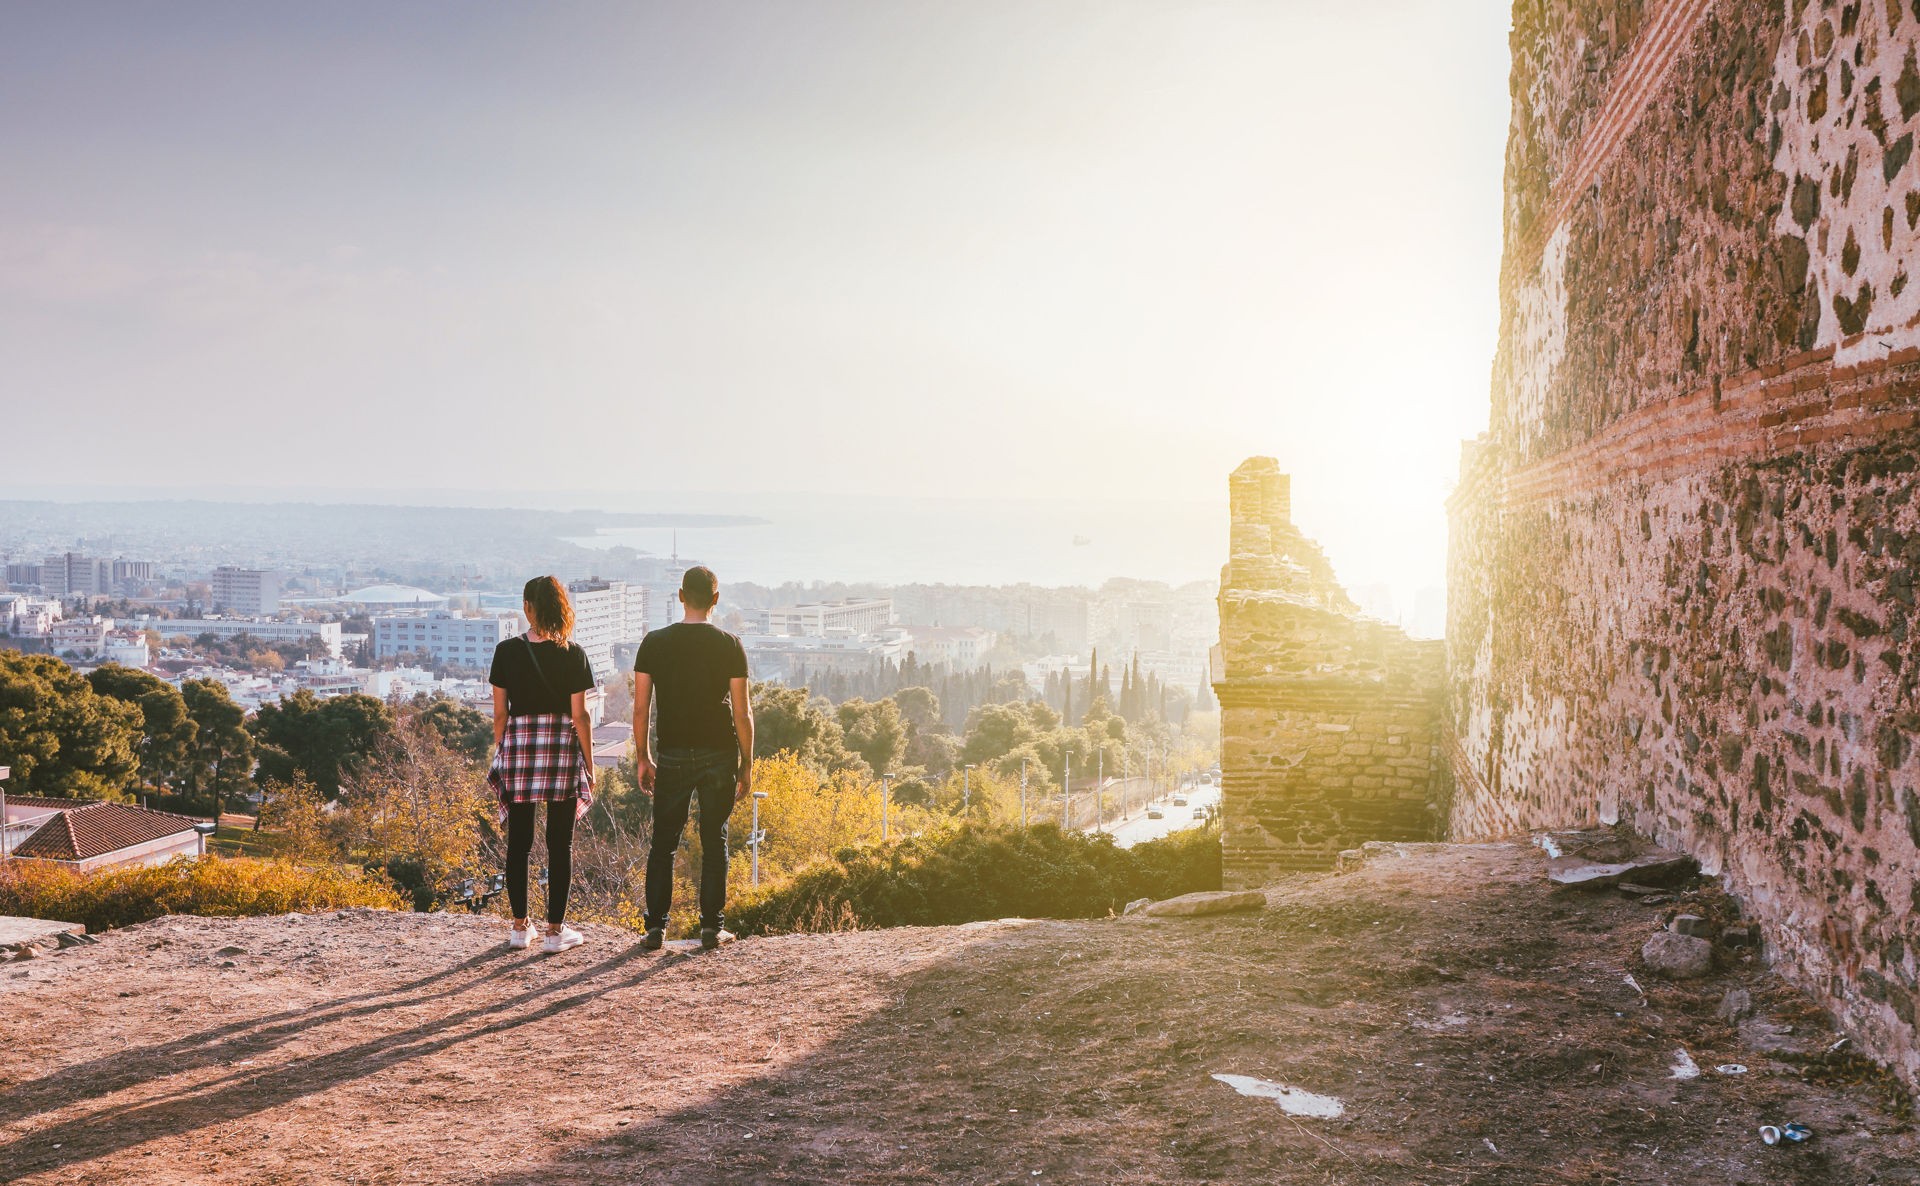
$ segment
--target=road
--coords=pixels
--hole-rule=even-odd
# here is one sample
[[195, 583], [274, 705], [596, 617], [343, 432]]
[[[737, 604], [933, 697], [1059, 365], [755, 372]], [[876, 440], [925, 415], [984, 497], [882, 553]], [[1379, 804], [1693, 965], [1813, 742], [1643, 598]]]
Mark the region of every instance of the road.
[[1124, 821], [1107, 820], [1106, 830], [1113, 835], [1117, 846], [1128, 847], [1143, 841], [1162, 837], [1174, 831], [1198, 826], [1204, 821], [1194, 816], [1194, 808], [1213, 809], [1221, 800], [1218, 786], [1200, 786], [1186, 789], [1177, 793], [1188, 800], [1185, 806], [1173, 806], [1171, 794], [1155, 802], [1164, 815], [1161, 819], [1149, 819], [1142, 804], [1134, 804], [1132, 814]]

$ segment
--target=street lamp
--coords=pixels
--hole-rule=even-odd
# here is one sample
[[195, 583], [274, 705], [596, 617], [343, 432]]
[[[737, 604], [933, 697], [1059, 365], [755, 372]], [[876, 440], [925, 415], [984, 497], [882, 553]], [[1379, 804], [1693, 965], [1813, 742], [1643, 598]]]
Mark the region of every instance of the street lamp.
[[1067, 753], [1064, 757], [1063, 778], [1063, 815], [1062, 824], [1063, 830], [1071, 830], [1070, 802], [1071, 782], [1071, 754]]
[[6, 800], [4, 783], [10, 776], [10, 766], [0, 766], [0, 863], [5, 863], [8, 859], [8, 825], [6, 815]]
[[970, 771], [975, 768], [974, 764], [963, 765], [963, 814], [967, 813], [970, 807]]
[[1020, 782], [1021, 800], [1021, 824], [1023, 829], [1028, 826], [1027, 797], [1028, 782], [1027, 765], [1027, 759], [1023, 757]]
[[882, 807], [882, 836], [883, 842], [890, 838], [890, 815], [889, 811], [891, 774], [882, 774], [881, 779], [883, 784]]
[[759, 825], [760, 802], [767, 797], [767, 792], [756, 791], [751, 794], [753, 798], [751, 828], [748, 842], [751, 854], [751, 885], [758, 886], [760, 878], [758, 850], [765, 836]]

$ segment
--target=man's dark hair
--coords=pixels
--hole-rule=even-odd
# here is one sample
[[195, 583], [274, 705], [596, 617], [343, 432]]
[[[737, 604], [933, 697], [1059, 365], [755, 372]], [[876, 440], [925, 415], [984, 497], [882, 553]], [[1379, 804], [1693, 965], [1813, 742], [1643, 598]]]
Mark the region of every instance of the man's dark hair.
[[711, 569], [704, 566], [695, 566], [685, 571], [679, 592], [685, 604], [691, 608], [704, 611], [712, 608], [717, 599], [717, 578]]

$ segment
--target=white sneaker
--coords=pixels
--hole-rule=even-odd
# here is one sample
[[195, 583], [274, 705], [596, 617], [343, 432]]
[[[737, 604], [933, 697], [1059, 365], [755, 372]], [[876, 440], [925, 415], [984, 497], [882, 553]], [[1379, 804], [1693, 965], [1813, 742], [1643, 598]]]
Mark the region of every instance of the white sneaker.
[[548, 932], [543, 939], [543, 953], [557, 953], [581, 945], [585, 940], [584, 934], [564, 925], [558, 933]]
[[531, 927], [524, 929], [510, 926], [508, 944], [511, 949], [520, 950], [530, 946], [533, 934]]

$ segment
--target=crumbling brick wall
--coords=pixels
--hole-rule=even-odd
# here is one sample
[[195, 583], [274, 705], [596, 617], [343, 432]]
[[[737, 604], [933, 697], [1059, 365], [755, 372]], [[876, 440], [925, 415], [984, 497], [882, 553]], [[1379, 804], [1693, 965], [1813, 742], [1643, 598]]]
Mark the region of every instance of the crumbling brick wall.
[[1455, 836], [1484, 838], [1526, 828], [1621, 821], [1695, 854], [1749, 903], [1781, 965], [1827, 996], [1859, 1039], [1920, 1083], [1920, 745], [1920, 655], [1914, 650], [1914, 567], [1920, 560], [1920, 284], [1920, 160], [1920, 0], [1670, 0], [1660, 3], [1531, 0], [1515, 7], [1502, 318], [1489, 434], [1466, 447], [1451, 515], [1448, 663]]
[[1338, 852], [1367, 840], [1432, 840], [1444, 822], [1448, 770], [1441, 749], [1443, 643], [1412, 640], [1390, 625], [1364, 618], [1340, 586], [1321, 550], [1291, 523], [1288, 480], [1272, 458], [1253, 458], [1236, 470], [1230, 481], [1232, 512], [1231, 559], [1223, 571], [1219, 601], [1221, 630], [1213, 683], [1222, 708], [1224, 878], [1230, 887], [1258, 886], [1281, 872], [1331, 867]]

